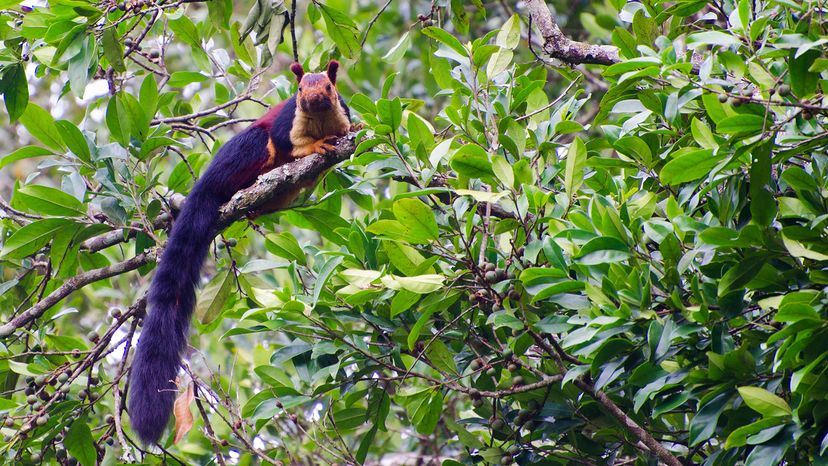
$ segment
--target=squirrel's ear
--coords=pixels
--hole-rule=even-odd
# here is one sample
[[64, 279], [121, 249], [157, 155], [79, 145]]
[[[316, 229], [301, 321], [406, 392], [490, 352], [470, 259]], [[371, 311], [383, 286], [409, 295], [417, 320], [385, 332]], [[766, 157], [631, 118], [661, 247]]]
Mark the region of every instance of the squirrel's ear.
[[327, 75], [332, 84], [336, 84], [336, 77], [339, 66], [339, 62], [335, 60], [331, 60], [328, 65], [327, 70]]
[[304, 74], [304, 72], [303, 68], [301, 64], [297, 62], [294, 62], [290, 67], [291, 72], [292, 72], [296, 75], [297, 79], [297, 81], [301, 81], [302, 78]]

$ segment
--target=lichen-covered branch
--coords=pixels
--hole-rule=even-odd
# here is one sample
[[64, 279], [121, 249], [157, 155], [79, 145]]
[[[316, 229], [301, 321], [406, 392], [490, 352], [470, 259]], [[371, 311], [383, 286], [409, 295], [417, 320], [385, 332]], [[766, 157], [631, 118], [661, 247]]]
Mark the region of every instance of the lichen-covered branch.
[[564, 35], [550, 11], [544, 0], [527, 0], [526, 4], [532, 23], [537, 26], [544, 40], [543, 50], [549, 57], [563, 61], [570, 64], [591, 64], [610, 65], [620, 62], [618, 50], [615, 46], [589, 44], [572, 40]]
[[290, 192], [298, 186], [303, 186], [317, 179], [326, 171], [343, 160], [348, 159], [355, 151], [355, 134], [350, 134], [337, 141], [335, 150], [327, 154], [315, 154], [277, 168], [259, 177], [256, 183], [250, 187], [240, 191], [226, 204], [222, 207], [217, 229], [221, 230], [240, 218], [259, 209], [270, 201], [285, 193]]

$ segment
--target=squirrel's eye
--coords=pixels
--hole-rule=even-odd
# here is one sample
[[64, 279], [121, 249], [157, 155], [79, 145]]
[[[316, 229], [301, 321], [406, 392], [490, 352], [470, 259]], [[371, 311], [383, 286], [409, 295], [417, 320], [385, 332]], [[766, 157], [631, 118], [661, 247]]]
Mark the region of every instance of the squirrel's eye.
[[300, 91], [301, 93], [303, 89], [300, 85], [298, 88], [299, 93]]
[[332, 85], [328, 84], [326, 86], [326, 91], [330, 91], [331, 90], [331, 86]]

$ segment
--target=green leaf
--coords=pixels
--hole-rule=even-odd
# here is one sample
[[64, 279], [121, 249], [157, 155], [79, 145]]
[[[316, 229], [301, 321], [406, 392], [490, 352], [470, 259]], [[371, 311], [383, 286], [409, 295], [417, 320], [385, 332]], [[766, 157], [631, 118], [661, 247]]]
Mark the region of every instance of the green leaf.
[[153, 153], [158, 149], [173, 146], [183, 147], [184, 145], [177, 140], [161, 136], [163, 137], [148, 137], [141, 145], [141, 151], [138, 157], [141, 160], [145, 160], [147, 156]]
[[584, 171], [587, 155], [586, 147], [579, 137], [576, 137], [570, 145], [566, 158], [564, 182], [566, 195], [571, 199], [577, 192], [584, 181]]
[[427, 403], [420, 403], [412, 416], [412, 420], [415, 424], [417, 432], [423, 435], [433, 433], [442, 414], [443, 398], [441, 391], [435, 391], [429, 399]]
[[756, 276], [766, 261], [766, 257], [752, 257], [742, 260], [731, 267], [719, 281], [718, 292], [718, 296], [723, 296], [732, 291], [741, 288]]
[[503, 327], [507, 327], [511, 329], [520, 330], [524, 328], [523, 322], [508, 311], [498, 311], [489, 315], [486, 322], [488, 324], [492, 324], [495, 329]]
[[570, 293], [583, 290], [585, 289], [585, 283], [580, 281], [570, 280], [563, 280], [556, 283], [547, 284], [542, 286], [533, 286], [531, 292], [528, 288], [527, 290], [534, 294], [531, 300], [532, 304], [555, 295], [563, 293]]
[[71, 195], [60, 190], [51, 187], [39, 185], [28, 185], [22, 187], [17, 190], [16, 195], [22, 203], [32, 210], [45, 215], [75, 217], [85, 216], [86, 210], [82, 202]]
[[396, 132], [402, 121], [402, 108], [400, 99], [398, 97], [392, 100], [384, 99], [379, 99], [377, 102], [377, 113], [381, 121], [390, 127], [393, 132]]
[[819, 188], [813, 175], [809, 174], [803, 169], [797, 166], [790, 166], [781, 174], [781, 179], [799, 193], [807, 193], [819, 191]]
[[492, 168], [494, 173], [501, 182], [506, 188], [512, 188], [514, 185], [514, 174], [512, 166], [503, 156], [497, 155], [492, 157]]
[[423, 118], [413, 113], [409, 113], [408, 118], [407, 127], [412, 148], [416, 149], [421, 146], [424, 151], [429, 151], [435, 143], [433, 132], [433, 130]]
[[315, 307], [318, 302], [322, 292], [324, 289], [333, 273], [345, 258], [342, 256], [334, 256], [326, 261], [318, 274], [313, 286], [313, 300], [310, 307]]
[[615, 27], [612, 33], [612, 41], [619, 49], [622, 56], [631, 60], [641, 54], [637, 50], [637, 44], [635, 39], [629, 31], [621, 27]]
[[301, 265], [305, 265], [306, 261], [306, 256], [304, 252], [295, 237], [291, 234], [286, 232], [275, 234], [267, 234], [265, 245], [268, 251], [277, 256], [296, 262]]
[[2, 87], [5, 106], [8, 113], [10, 122], [15, 122], [24, 112], [27, 108], [29, 101], [28, 83], [23, 64], [17, 63], [6, 68], [0, 87]]
[[717, 123], [717, 131], [724, 134], [749, 134], [758, 133], [763, 130], [765, 119], [761, 116], [749, 114], [740, 114], [727, 117]]
[[451, 34], [443, 29], [435, 26], [430, 26], [422, 29], [423, 34], [446, 45], [459, 54], [464, 57], [469, 57], [469, 51], [464, 47], [462, 43]]
[[430, 321], [431, 315], [435, 312], [439, 310], [437, 307], [431, 307], [421, 314], [419, 318], [411, 328], [407, 337], [407, 342], [409, 350], [413, 350], [419, 338], [421, 332], [424, 326]]
[[175, 34], [177, 39], [180, 39], [195, 48], [201, 48], [201, 44], [198, 29], [190, 18], [186, 15], [182, 15], [168, 22], [169, 26]]
[[42, 375], [48, 372], [41, 366], [37, 364], [32, 363], [28, 364], [11, 360], [7, 361], [10, 370], [15, 373], [26, 376], [33, 376]]
[[427, 205], [418, 199], [414, 198], [407, 198], [395, 201], [393, 205], [393, 212], [398, 221], [407, 227], [413, 233], [418, 237], [426, 238], [436, 240], [439, 236], [439, 230], [434, 213]]
[[820, 78], [820, 74], [808, 70], [816, 59], [821, 56], [822, 50], [810, 50], [796, 58], [796, 51], [790, 51], [789, 64], [791, 88], [793, 94], [800, 98], [807, 98], [815, 93]]
[[694, 117], [691, 122], [691, 131], [696, 142], [702, 147], [706, 149], [717, 149], [719, 146], [710, 128], [698, 119]]
[[474, 47], [473, 52], [472, 61], [474, 65], [480, 67], [484, 65], [489, 61], [493, 54], [501, 50], [500, 46], [488, 44], [478, 46]]
[[714, 433], [718, 424], [718, 420], [730, 398], [730, 392], [724, 392], [717, 395], [699, 407], [698, 413], [691, 419], [689, 430], [689, 439], [691, 447], [696, 445], [710, 438]]
[[325, 22], [328, 34], [334, 42], [341, 53], [346, 57], [351, 59], [358, 56], [362, 48], [359, 41], [360, 32], [359, 29], [350, 16], [341, 11], [321, 3], [315, 3]]
[[714, 124], [717, 124], [725, 118], [733, 113], [730, 109], [725, 107], [718, 99], [715, 93], [705, 93], [702, 97], [703, 104], [709, 118]]
[[671, 185], [676, 185], [696, 180], [704, 177], [708, 175], [712, 169], [722, 161], [722, 157], [713, 156], [712, 149], [700, 149], [685, 153], [671, 160], [663, 167], [659, 173], [660, 180], [665, 183]]
[[108, 127], [113, 137], [125, 147], [129, 146], [133, 137], [143, 141], [149, 130], [149, 125], [150, 121], [144, 112], [138, 100], [133, 96], [124, 92], [121, 92], [110, 98], [107, 108], [105, 119]]
[[654, 43], [659, 32], [658, 27], [654, 19], [646, 15], [643, 9], [636, 11], [633, 17], [632, 28], [638, 43], [647, 46]]
[[630, 255], [629, 247], [622, 241], [614, 237], [598, 237], [591, 240], [586, 243], [575, 258], [578, 262], [587, 265], [595, 265], [626, 260]]
[[201, 83], [207, 81], [209, 77], [199, 72], [185, 71], [178, 71], [171, 74], [170, 78], [167, 84], [172, 87], [184, 87], [193, 83]]
[[63, 141], [71, 152], [80, 159], [85, 162], [91, 162], [91, 151], [86, 139], [80, 129], [72, 123], [66, 120], [58, 120], [56, 123]]
[[828, 58], [818, 58], [809, 66], [808, 71], [814, 73], [820, 73], [824, 71], [828, 70]]
[[451, 352], [445, 344], [440, 339], [432, 340], [425, 351], [428, 358], [436, 367], [451, 374], [458, 374], [455, 362]]
[[750, 408], [760, 413], [765, 418], [771, 418], [791, 415], [791, 408], [782, 398], [760, 387], [747, 386], [737, 387], [737, 389], [742, 398]]
[[450, 137], [436, 146], [432, 149], [431, 153], [428, 157], [428, 161], [430, 162], [432, 167], [436, 167], [440, 165], [440, 164], [446, 156], [451, 148], [451, 143], [454, 142], [454, 138]]
[[405, 289], [400, 289], [395, 295], [391, 303], [391, 316], [392, 318], [412, 308], [413, 305], [419, 300], [421, 296]]
[[544, 280], [550, 278], [557, 279], [570, 277], [565, 271], [557, 269], [533, 267], [532, 268], [528, 268], [522, 271], [518, 279], [527, 286], [539, 280]]
[[381, 58], [391, 64], [395, 64], [399, 62], [403, 57], [410, 46], [411, 41], [410, 36], [410, 31], [406, 31], [396, 44]]
[[91, 431], [88, 425], [85, 417], [72, 422], [65, 436], [63, 444], [70, 455], [76, 459], [83, 466], [95, 466], [97, 459], [97, 453]]
[[818, 261], [824, 261], [828, 260], [828, 254], [818, 251], [820, 245], [810, 242], [807, 243], [798, 241], [790, 237], [788, 233], [783, 230], [782, 237], [782, 241], [785, 247], [792, 256], [806, 258]]
[[65, 152], [66, 148], [53, 118], [47, 111], [35, 104], [30, 102], [25, 111], [20, 117], [20, 121], [32, 136], [49, 148], [59, 153]]
[[451, 160], [450, 165], [458, 174], [471, 178], [488, 179], [494, 176], [492, 165], [488, 158], [486, 150], [475, 144], [467, 144], [460, 147], [455, 153]]
[[52, 150], [38, 146], [25, 146], [0, 159], [0, 169], [1, 169], [10, 164], [21, 160], [53, 154]]
[[200, 291], [196, 307], [195, 313], [201, 324], [206, 325], [214, 321], [222, 313], [225, 303], [235, 288], [235, 274], [228, 270], [227, 272], [220, 274], [215, 277]]
[[625, 60], [619, 63], [614, 64], [608, 67], [603, 71], [603, 75], [608, 77], [621, 75], [630, 71], [638, 70], [653, 67], [660, 67], [662, 61], [655, 57], [642, 57], [629, 60]]
[[642, 139], [635, 136], [626, 136], [617, 140], [613, 145], [618, 152], [627, 156], [643, 164], [648, 167], [652, 165], [652, 152], [650, 148]]
[[334, 412], [333, 416], [337, 429], [342, 431], [346, 431], [355, 429], [363, 424], [367, 421], [367, 411], [363, 408], [346, 408]]
[[139, 92], [139, 99], [141, 107], [145, 110], [145, 115], [150, 118], [155, 115], [157, 108], [159, 98], [157, 84], [155, 80], [154, 75], [150, 73], [143, 79]]
[[[810, 381], [813, 373], [824, 359], [828, 358], [828, 351], [816, 358], [806, 366], [797, 370], [791, 375], [790, 384], [790, 390], [793, 392], [805, 392], [803, 395], [807, 394], [807, 390], [814, 386]], [[798, 390], [803, 382], [806, 382], [802, 391]], [[818, 380], [820, 379], [814, 377], [813, 379]], [[820, 368], [821, 371], [825, 369]]]
[[375, 423], [367, 433], [362, 434], [356, 453], [355, 459], [358, 464], [364, 464], [367, 456], [371, 447], [374, 443], [376, 437], [376, 433], [379, 428], [379, 424]]
[[110, 64], [116, 72], [122, 73], [126, 71], [123, 57], [124, 55], [124, 50], [117, 36], [116, 28], [105, 28], [101, 38], [104, 54]]
[[781, 417], [779, 418], [764, 418], [750, 424], [735, 429], [727, 438], [724, 447], [726, 449], [734, 448], [744, 446], [747, 444], [747, 438], [767, 428], [783, 424], [785, 422], [785, 418]]
[[10, 237], [6, 240], [0, 253], [0, 257], [11, 259], [20, 259], [28, 256], [38, 251], [50, 241], [57, 230], [65, 226], [72, 224], [70, 220], [58, 218], [50, 218], [37, 221], [24, 226], [18, 230]]
[[[480, 439], [479, 439], [477, 435], [473, 434], [462, 425], [457, 422], [450, 416], [443, 417], [443, 420], [448, 428], [448, 429], [457, 434], [459, 440], [464, 446], [476, 449], [482, 449], [486, 447]], [[464, 466], [463, 464], [457, 461], [449, 459], [447, 459], [442, 462], [442, 466]]]
[[[401, 241], [411, 242], [411, 238], [407, 238], [408, 228], [400, 222], [396, 220], [391, 220], [383, 219], [375, 222], [366, 228], [366, 232]], [[421, 238], [427, 242], [427, 238]]]
[[778, 311], [774, 316], [774, 320], [778, 322], [789, 322], [791, 323], [803, 320], [813, 320], [821, 323], [823, 320], [817, 311], [809, 304], [801, 302], [783, 303]]
[[404, 274], [408, 276], [412, 276], [420, 274], [426, 271], [422, 267], [426, 260], [417, 250], [400, 242], [392, 241], [383, 241], [383, 247], [387, 254], [390, 262], [399, 270]]

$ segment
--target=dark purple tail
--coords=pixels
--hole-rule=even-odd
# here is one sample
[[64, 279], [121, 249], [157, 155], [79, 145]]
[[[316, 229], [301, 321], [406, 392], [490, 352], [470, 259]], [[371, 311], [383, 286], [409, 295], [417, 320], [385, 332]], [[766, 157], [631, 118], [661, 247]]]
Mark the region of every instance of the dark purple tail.
[[188, 329], [195, 302], [195, 289], [200, 276], [200, 270], [213, 237], [213, 230], [221, 203], [217, 196], [194, 191], [188, 196], [184, 207], [175, 223], [150, 288], [148, 298], [148, 308], [132, 366], [130, 384], [129, 411], [132, 428], [145, 443], [155, 443], [162, 434], [169, 418], [177, 392], [175, 381], [179, 368], [181, 356], [188, 339]]
[[174, 382], [178, 372], [182, 353], [187, 345], [189, 324], [196, 300], [196, 286], [199, 280], [201, 268], [214, 235], [220, 206], [239, 190], [254, 182], [267, 157], [268, 132], [261, 128], [249, 128], [229, 141], [219, 150], [210, 166], [194, 186], [176, 220], [151, 284], [148, 296], [148, 309], [132, 365], [130, 380], [129, 411], [132, 428], [144, 443], [154, 443], [160, 439], [172, 411], [177, 389]]

